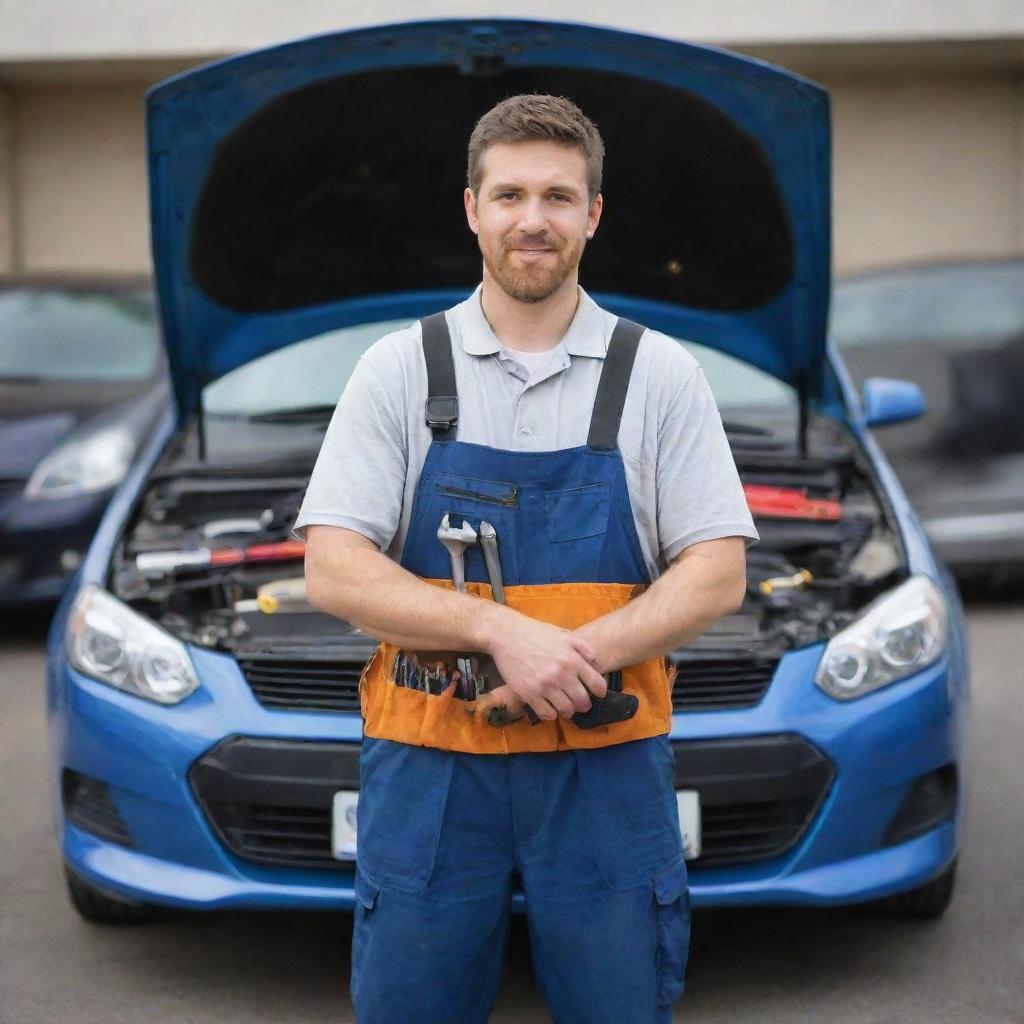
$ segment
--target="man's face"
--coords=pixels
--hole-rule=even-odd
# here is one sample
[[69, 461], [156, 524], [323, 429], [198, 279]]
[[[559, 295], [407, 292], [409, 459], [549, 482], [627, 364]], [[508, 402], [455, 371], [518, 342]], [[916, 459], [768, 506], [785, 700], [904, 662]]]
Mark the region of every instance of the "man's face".
[[493, 144], [483, 153], [481, 182], [477, 198], [467, 187], [464, 198], [469, 226], [477, 234], [486, 272], [508, 296], [520, 302], [535, 303], [545, 300], [568, 283], [575, 288], [576, 272], [586, 241], [594, 235], [601, 214], [602, 196], [588, 201], [586, 160], [579, 149], [553, 142], [540, 140]]

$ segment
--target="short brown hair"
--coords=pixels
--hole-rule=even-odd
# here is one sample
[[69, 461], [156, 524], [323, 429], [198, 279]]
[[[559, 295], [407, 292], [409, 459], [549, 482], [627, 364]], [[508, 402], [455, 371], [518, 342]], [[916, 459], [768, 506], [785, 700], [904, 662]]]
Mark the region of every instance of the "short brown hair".
[[467, 183], [474, 195], [478, 195], [482, 174], [482, 159], [486, 150], [495, 143], [537, 140], [550, 140], [580, 149], [586, 159], [589, 200], [593, 200], [600, 191], [603, 171], [604, 144], [596, 126], [573, 102], [563, 97], [540, 94], [520, 94], [501, 101], [479, 119], [470, 138], [468, 149]]

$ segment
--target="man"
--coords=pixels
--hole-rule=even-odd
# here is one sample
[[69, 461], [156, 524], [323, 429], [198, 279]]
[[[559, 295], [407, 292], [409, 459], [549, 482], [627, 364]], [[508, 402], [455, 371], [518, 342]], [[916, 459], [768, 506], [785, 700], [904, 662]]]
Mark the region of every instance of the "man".
[[[745, 590], [744, 541], [756, 537], [716, 408], [697, 363], [675, 341], [603, 312], [577, 284], [579, 259], [601, 220], [603, 144], [595, 126], [568, 99], [528, 94], [505, 100], [482, 117], [471, 136], [465, 212], [483, 255], [483, 283], [466, 302], [379, 341], [360, 359], [329, 427], [295, 530], [307, 532], [306, 584], [311, 602], [383, 641], [362, 679], [363, 742], [352, 981], [353, 1000], [361, 1024], [485, 1022], [499, 987], [512, 890], [524, 893], [535, 971], [557, 1024], [648, 1024], [668, 1020], [682, 990], [689, 929], [689, 907], [668, 740], [672, 706], [664, 656], [740, 605]], [[463, 531], [469, 594], [452, 588], [458, 565], [437, 537], [443, 526]], [[496, 536], [506, 605], [479, 547], [488, 523]]]

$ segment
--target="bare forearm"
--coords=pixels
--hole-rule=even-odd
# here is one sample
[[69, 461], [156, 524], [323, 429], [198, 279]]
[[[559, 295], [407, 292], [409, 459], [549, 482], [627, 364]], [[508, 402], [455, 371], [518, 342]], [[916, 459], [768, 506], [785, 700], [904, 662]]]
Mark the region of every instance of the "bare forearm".
[[745, 589], [744, 544], [742, 538], [724, 538], [695, 545], [683, 553], [663, 575], [642, 594], [614, 612], [592, 621], [576, 631], [597, 651], [599, 670], [606, 672], [664, 655], [691, 642], [706, 631], [717, 619], [736, 610], [742, 600]]
[[370, 636], [413, 650], [483, 651], [488, 649], [487, 640], [500, 625], [495, 619], [503, 613], [514, 615], [510, 610], [470, 595], [444, 590], [423, 581], [397, 564], [368, 542], [341, 545], [316, 538], [311, 526], [306, 556], [307, 597], [315, 607], [357, 626]]

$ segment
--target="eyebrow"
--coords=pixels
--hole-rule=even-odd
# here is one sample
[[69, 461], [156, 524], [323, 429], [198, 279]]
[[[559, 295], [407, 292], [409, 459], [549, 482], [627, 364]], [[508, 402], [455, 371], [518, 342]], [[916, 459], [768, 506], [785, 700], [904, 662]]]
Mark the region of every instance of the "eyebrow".
[[[489, 189], [488, 194], [492, 196], [505, 192], [513, 191], [517, 192], [523, 190], [523, 186], [519, 184], [509, 183], [499, 183]], [[581, 194], [578, 189], [572, 186], [563, 184], [555, 184], [548, 187], [545, 191], [550, 192], [560, 192], [578, 198]]]

